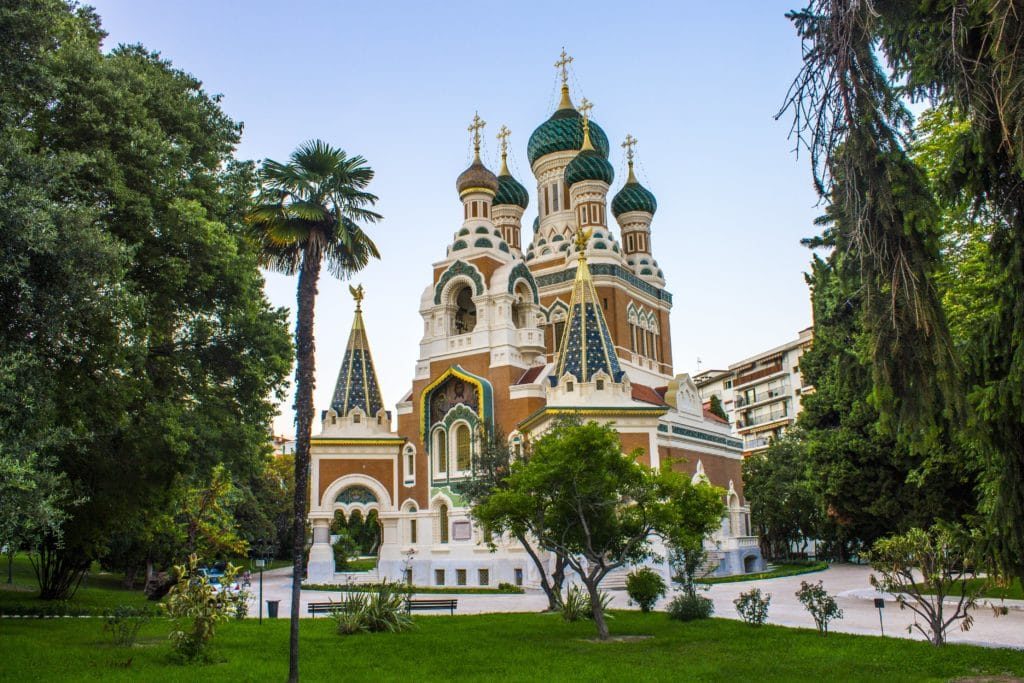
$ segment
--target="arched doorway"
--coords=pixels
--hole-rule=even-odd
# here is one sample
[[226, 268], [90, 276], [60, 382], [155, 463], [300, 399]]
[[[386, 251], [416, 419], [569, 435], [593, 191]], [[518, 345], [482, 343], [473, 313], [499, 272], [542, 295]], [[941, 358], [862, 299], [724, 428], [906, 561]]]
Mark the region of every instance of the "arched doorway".
[[336, 496], [334, 518], [331, 525], [331, 539], [334, 550], [336, 571], [370, 571], [376, 568], [377, 561], [382, 535], [382, 528], [379, 518], [379, 503], [373, 492], [366, 487], [357, 484], [345, 488]]

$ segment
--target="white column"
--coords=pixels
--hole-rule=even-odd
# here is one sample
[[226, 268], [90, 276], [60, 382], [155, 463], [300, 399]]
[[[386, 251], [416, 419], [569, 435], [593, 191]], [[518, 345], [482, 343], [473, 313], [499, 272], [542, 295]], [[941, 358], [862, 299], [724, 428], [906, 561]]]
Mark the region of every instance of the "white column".
[[315, 518], [311, 520], [313, 527], [313, 543], [309, 553], [308, 570], [308, 581], [312, 583], [329, 583], [333, 581], [335, 571], [334, 552], [330, 542], [330, 518]]

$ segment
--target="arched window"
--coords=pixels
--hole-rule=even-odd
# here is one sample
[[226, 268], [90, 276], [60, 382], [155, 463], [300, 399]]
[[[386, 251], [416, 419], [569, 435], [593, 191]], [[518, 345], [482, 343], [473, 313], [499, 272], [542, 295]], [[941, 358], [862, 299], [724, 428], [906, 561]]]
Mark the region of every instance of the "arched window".
[[454, 301], [456, 309], [452, 334], [464, 334], [472, 331], [476, 327], [477, 315], [476, 307], [472, 297], [472, 290], [469, 285], [464, 285], [455, 292]]
[[521, 328], [530, 326], [530, 322], [529, 318], [532, 307], [532, 293], [526, 282], [520, 281], [515, 288], [515, 301], [512, 307], [512, 315], [515, 328]]
[[440, 428], [434, 431], [434, 443], [435, 463], [436, 473], [442, 477], [446, 477], [448, 470], [447, 435], [443, 429]]
[[455, 430], [456, 456], [456, 469], [460, 471], [467, 471], [471, 469], [471, 436], [469, 427], [465, 424], [459, 424]]
[[449, 541], [449, 516], [447, 504], [442, 504], [439, 508], [439, 542], [446, 545]]
[[404, 474], [405, 482], [408, 484], [412, 483], [415, 479], [415, 449], [411, 444], [406, 447], [404, 453], [404, 466], [405, 470]]

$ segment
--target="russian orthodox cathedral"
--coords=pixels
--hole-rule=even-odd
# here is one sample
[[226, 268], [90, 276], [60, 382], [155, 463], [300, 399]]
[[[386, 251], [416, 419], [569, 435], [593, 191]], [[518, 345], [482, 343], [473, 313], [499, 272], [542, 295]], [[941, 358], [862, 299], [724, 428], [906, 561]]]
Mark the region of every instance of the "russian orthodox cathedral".
[[[584, 99], [577, 108], [570, 97], [566, 67], [572, 59], [563, 54], [557, 65], [562, 75], [561, 99], [555, 112], [530, 135], [526, 152], [536, 182], [537, 214], [527, 235], [522, 230], [531, 195], [507, 169], [508, 128], [499, 131], [502, 165], [497, 175], [485, 166], [479, 154], [483, 121], [476, 115], [469, 129], [474, 143], [474, 161], [455, 180], [464, 215], [439, 261], [434, 262], [419, 304], [424, 327], [411, 388], [396, 405], [397, 430], [382, 398], [361, 310], [363, 289], [354, 289], [354, 320], [331, 404], [322, 414], [322, 430], [312, 441], [309, 518], [314, 531], [307, 580], [318, 583], [338, 582], [347, 578], [335, 569], [331, 525], [336, 516], [375, 517], [381, 527], [376, 578], [408, 581], [425, 586], [537, 585], [537, 571], [524, 549], [512, 539], [498, 539], [498, 552], [491, 552], [462, 492], [473, 475], [474, 455], [484, 431], [505, 435], [514, 454], [564, 414], [613, 424], [621, 436], [623, 453], [641, 450], [640, 462], [653, 467], [666, 465], [726, 489], [727, 512], [718, 531], [707, 540], [709, 571], [726, 575], [764, 567], [742, 497], [741, 442], [731, 435], [729, 424], [705, 409], [689, 374], [673, 374], [670, 313], [673, 301], [652, 246], [657, 198], [635, 178], [633, 136], [622, 142], [628, 168], [626, 180], [616, 191], [609, 138], [590, 114], [591, 105]], [[616, 222], [618, 237], [608, 222], [609, 212]]]

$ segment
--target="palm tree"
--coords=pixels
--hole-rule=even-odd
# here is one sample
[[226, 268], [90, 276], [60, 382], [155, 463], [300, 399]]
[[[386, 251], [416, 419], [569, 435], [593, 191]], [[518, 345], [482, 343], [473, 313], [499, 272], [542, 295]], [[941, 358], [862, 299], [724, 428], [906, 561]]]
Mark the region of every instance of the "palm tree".
[[317, 139], [301, 144], [284, 164], [267, 159], [260, 172], [260, 192], [247, 220], [260, 249], [261, 261], [267, 268], [289, 275], [298, 274], [296, 340], [296, 426], [293, 567], [291, 614], [289, 680], [298, 681], [298, 636], [300, 591], [303, 572], [311, 429], [313, 417], [314, 357], [314, 308], [322, 262], [326, 260], [329, 272], [342, 280], [367, 266], [371, 258], [379, 258], [379, 251], [358, 223], [376, 223], [382, 216], [368, 209], [378, 198], [365, 190], [375, 174], [362, 156], [352, 156]]

